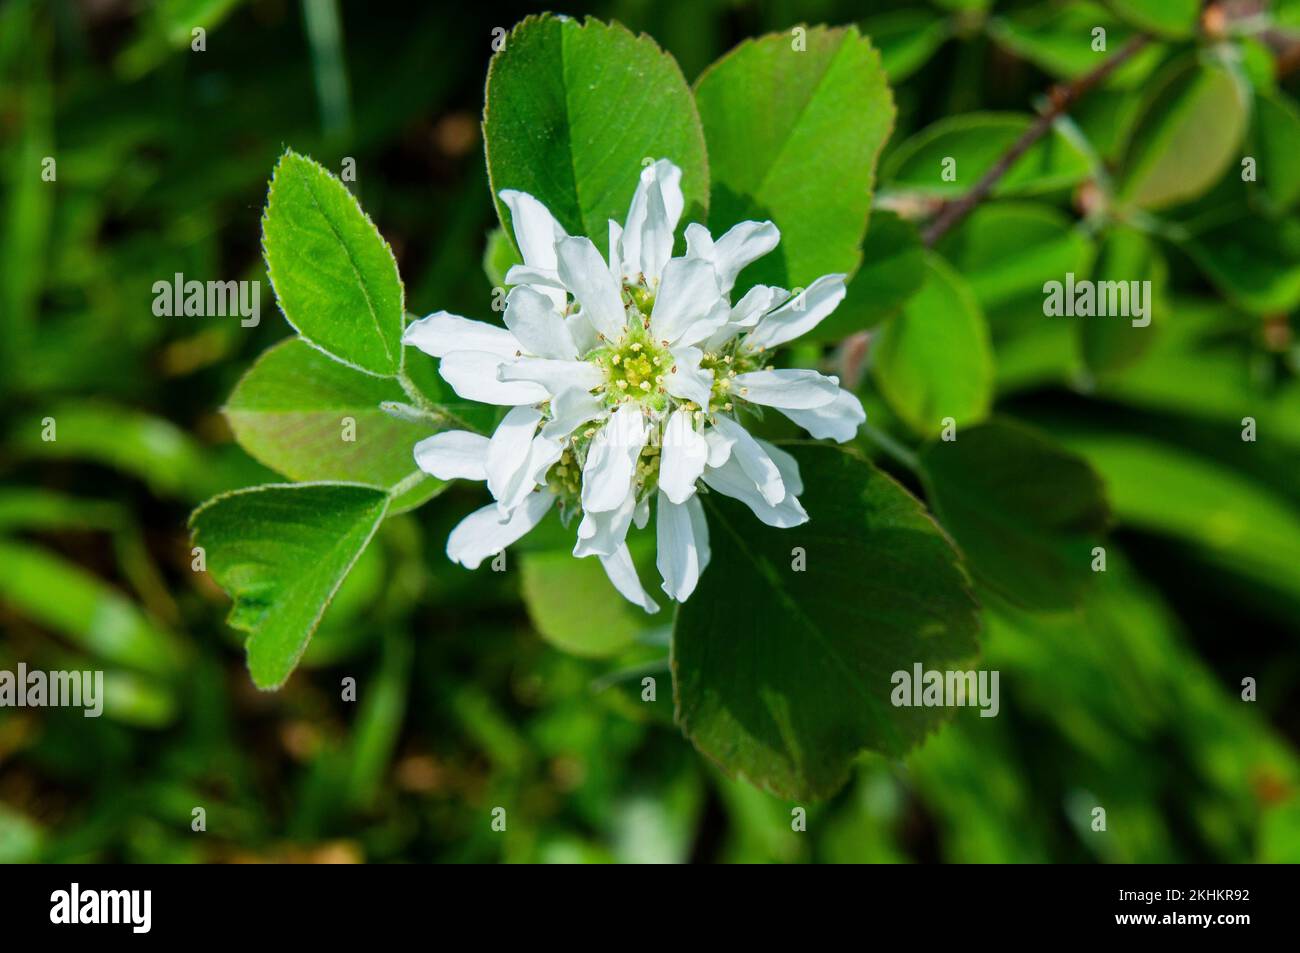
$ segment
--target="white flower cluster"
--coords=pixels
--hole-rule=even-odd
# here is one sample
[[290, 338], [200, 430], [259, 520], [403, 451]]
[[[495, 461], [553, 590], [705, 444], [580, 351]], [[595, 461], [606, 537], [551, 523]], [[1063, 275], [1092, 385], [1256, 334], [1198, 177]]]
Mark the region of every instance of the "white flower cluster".
[[700, 485], [742, 501], [768, 526], [791, 527], [806, 521], [798, 464], [787, 452], [750, 434], [739, 422], [748, 404], [774, 408], [816, 437], [849, 441], [866, 417], [859, 400], [833, 378], [805, 369], [774, 369], [769, 352], [810, 330], [834, 310], [845, 295], [844, 275], [826, 275], [795, 296], [780, 288], [757, 285], [733, 305], [730, 296], [740, 270], [777, 246], [780, 234], [772, 222], [741, 222], [715, 241], [701, 224], [686, 226], [686, 256], [672, 258], [674, 234], [684, 206], [680, 169], [665, 159], [644, 168], [624, 225], [610, 221], [608, 263], [588, 238], [569, 236], [543, 204], [526, 192], [502, 191], [524, 262], [509, 270], [504, 329], [441, 311], [414, 322], [403, 341], [441, 360], [440, 373], [461, 398], [512, 407], [490, 438], [467, 431], [443, 431], [415, 445], [415, 459], [423, 470], [441, 479], [483, 480], [496, 501], [466, 517], [449, 536], [448, 557], [472, 569], [524, 535], [557, 503], [566, 522], [580, 515], [574, 556], [597, 556], [620, 594], [652, 613], [658, 609], [638, 579], [625, 541], [631, 524], [644, 529], [655, 509], [658, 569], [669, 598], [687, 600], [709, 560], [709, 533], [698, 493]]

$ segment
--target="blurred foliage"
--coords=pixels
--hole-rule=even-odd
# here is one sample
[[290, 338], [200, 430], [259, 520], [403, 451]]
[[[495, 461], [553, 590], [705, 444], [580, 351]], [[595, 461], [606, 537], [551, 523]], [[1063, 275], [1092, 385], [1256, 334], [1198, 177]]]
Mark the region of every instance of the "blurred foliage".
[[[410, 310], [486, 315], [510, 243], [496, 239], [479, 123], [491, 38], [531, 9], [272, 0], [168, 0], [155, 4], [11, 0], [0, 7], [0, 396], [0, 667], [103, 668], [108, 699], [102, 719], [71, 709], [0, 709], [0, 861], [1300, 861], [1300, 653], [1300, 378], [1297, 171], [1300, 17], [1284, 3], [1277, 19], [1196, 28], [1183, 3], [850, 3], [845, 0], [615, 0], [566, 9], [643, 29], [676, 58], [689, 82], [740, 40], [803, 22], [853, 23], [882, 50], [899, 113], [881, 162], [875, 208], [840, 333], [880, 325], [879, 332], [812, 356], [862, 380], [872, 430], [861, 447], [944, 515], [945, 486], [966, 466], [998, 481], [998, 458], [938, 461], [943, 444], [927, 444], [920, 477], [906, 446], [934, 433], [931, 384], [976, 386], [961, 402], [972, 422], [990, 411], [1035, 454], [1046, 437], [1072, 451], [1043, 465], [1070, 469], [1080, 457], [1102, 476], [1114, 515], [1105, 568], [1073, 608], [1056, 609], [1058, 549], [1096, 522], [1089, 499], [1044, 501], [1031, 480], [998, 490], [1007, 548], [984, 554], [958, 522], [949, 529], [973, 566], [984, 619], [981, 666], [1002, 672], [999, 717], [966, 710], [902, 761], [863, 756], [843, 790], [808, 810], [806, 833], [791, 830], [792, 805], [717, 771], [675, 729], [666, 632], [623, 614], [578, 615], [556, 592], [583, 592], [588, 566], [554, 560], [559, 530], [511, 551], [512, 571], [467, 573], [444, 560], [442, 540], [478, 496], [458, 485], [418, 512], [392, 514], [343, 584], [294, 676], [274, 695], [253, 688], [225, 597], [194, 562], [185, 518], [196, 503], [220, 492], [279, 479], [274, 395], [242, 387], [231, 424], [218, 411], [256, 358], [290, 331], [276, 311], [256, 241], [269, 173], [287, 145], [335, 170], [355, 159], [355, 191], [397, 255]], [[969, 186], [1031, 120], [1045, 90], [1090, 68], [1095, 26], [1110, 29], [1110, 50], [1144, 29], [1158, 38], [1084, 101], [1006, 177], [992, 199], [924, 254], [911, 224]], [[1159, 298], [1152, 327], [1135, 331], [1042, 316], [1042, 284], [1065, 273], [1153, 277]], [[154, 316], [152, 285], [175, 274], [262, 281], [261, 321]], [[942, 314], [945, 339], [902, 333], [908, 314]], [[259, 428], [262, 463], [235, 445], [230, 427]], [[955, 184], [933, 174], [947, 155], [960, 158]], [[1254, 182], [1236, 174], [1242, 154], [1259, 160]], [[1026, 577], [1053, 598], [1016, 599]], [[1245, 677], [1258, 681], [1258, 701], [1240, 700]], [[490, 827], [495, 806], [507, 808], [507, 832]], [[1093, 807], [1106, 807], [1107, 831], [1091, 829]], [[191, 831], [193, 808], [206, 809], [206, 832]], [[1259, 428], [1256, 443], [1240, 439], [1245, 417]]]

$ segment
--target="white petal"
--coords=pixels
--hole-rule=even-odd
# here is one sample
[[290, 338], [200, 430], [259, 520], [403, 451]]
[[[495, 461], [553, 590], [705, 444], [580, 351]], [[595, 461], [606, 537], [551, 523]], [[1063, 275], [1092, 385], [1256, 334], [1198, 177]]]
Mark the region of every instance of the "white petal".
[[684, 233], [686, 241], [688, 258], [697, 258], [712, 262], [714, 254], [714, 242], [707, 228], [699, 223], [692, 223], [687, 225]]
[[539, 357], [565, 360], [577, 358], [577, 348], [561, 314], [555, 308], [550, 298], [528, 286], [518, 286], [507, 295], [504, 321], [507, 327], [520, 343], [525, 352]]
[[732, 381], [732, 393], [750, 402], [783, 409], [803, 410], [826, 406], [835, 400], [840, 390], [837, 379], [825, 376], [808, 369], [776, 369], [755, 371], [738, 375]]
[[552, 439], [539, 435], [534, 438], [530, 444], [527, 458], [507, 496], [498, 500], [498, 509], [503, 518], [524, 501], [525, 497], [546, 482], [546, 473], [561, 457], [565, 443], [561, 440]]
[[495, 555], [534, 528], [553, 504], [555, 497], [548, 491], [540, 491], [529, 495], [520, 506], [514, 509], [507, 521], [501, 522], [496, 504], [490, 504], [470, 514], [454, 528], [448, 539], [446, 552], [450, 559], [470, 569], [476, 569], [484, 559]]
[[668, 159], [660, 159], [654, 164], [655, 172], [667, 215], [670, 233], [675, 231], [684, 209], [684, 197], [681, 187], [682, 170]]
[[650, 499], [647, 494], [637, 505], [634, 512], [633, 521], [634, 525], [639, 529], [644, 529], [649, 522], [650, 514]]
[[[755, 325], [763, 315], [789, 297], [789, 293], [783, 289], [764, 285], [756, 285], [731, 309], [726, 322], [712, 334], [710, 338], [702, 345], [706, 351], [715, 351], [732, 338]], [[726, 301], [725, 295], [722, 300]]]
[[622, 544], [613, 554], [599, 557], [608, 577], [618, 592], [631, 602], [641, 607], [648, 613], [652, 614], [659, 611], [659, 606], [644, 590], [638, 577], [627, 546]]
[[845, 274], [831, 274], [816, 279], [807, 289], [761, 319], [753, 331], [747, 336], [746, 343], [752, 348], [764, 347], [772, 348], [801, 336], [814, 328], [838, 306], [846, 295]]
[[714, 427], [733, 442], [729, 459], [736, 462], [768, 503], [775, 506], [785, 498], [787, 491], [778, 468], [757, 440], [741, 425], [725, 416], [717, 415], [714, 420]]
[[[703, 259], [679, 258], [670, 260], [663, 269], [662, 280], [657, 292], [651, 316], [651, 330], [656, 340], [690, 345], [707, 337], [728, 318], [729, 308], [717, 313], [716, 307], [722, 301], [713, 267]], [[717, 315], [713, 324], [705, 329], [698, 326], [705, 318]], [[689, 340], [685, 335], [689, 328], [695, 333]]]
[[529, 194], [514, 190], [504, 190], [498, 193], [509, 209], [516, 241], [526, 265], [543, 269], [556, 269], [555, 243], [568, 235], [551, 214], [544, 204]]
[[734, 456], [718, 468], [707, 467], [702, 477], [706, 485], [715, 491], [739, 500], [747, 505], [763, 523], [774, 527], [785, 528], [799, 525], [809, 520], [806, 512], [794, 494], [789, 494], [778, 504], [774, 506], [767, 501], [754, 485], [752, 480], [743, 470]]
[[590, 444], [583, 472], [582, 503], [584, 511], [597, 512], [615, 509], [626, 499], [635, 471], [635, 465], [648, 436], [640, 408], [633, 404], [626, 403], [619, 406]]
[[695, 492], [696, 484], [706, 464], [709, 453], [709, 447], [703, 436], [694, 429], [691, 411], [678, 410], [671, 415], [665, 428], [660, 463], [659, 485], [662, 492], [674, 503], [683, 503]]
[[675, 362], [664, 376], [664, 388], [671, 395], [680, 399], [694, 401], [703, 409], [708, 407], [713, 381], [713, 374], [700, 366], [703, 353], [698, 347], [676, 347], [669, 350]]
[[523, 358], [512, 362], [502, 364], [498, 376], [501, 381], [533, 381], [545, 388], [548, 395], [555, 395], [572, 387], [590, 391], [605, 382], [604, 370], [592, 362], [573, 360], [556, 360], [541, 358]]
[[576, 346], [579, 354], [586, 354], [597, 346], [598, 342], [597, 333], [586, 317], [580, 312], [569, 314], [565, 319], [565, 323]]
[[841, 389], [835, 400], [824, 406], [808, 410], [780, 409], [782, 413], [816, 439], [830, 438], [842, 443], [853, 439], [862, 423], [866, 421], [866, 414], [859, 399], [849, 391]]
[[615, 509], [601, 512], [585, 512], [577, 530], [577, 541], [572, 554], [577, 557], [593, 555], [611, 556], [624, 542], [636, 508], [635, 488], [631, 486], [623, 503]]
[[697, 494], [687, 501], [686, 506], [689, 514], [699, 556], [700, 572], [703, 573], [711, 560], [711, 551], [708, 526], [703, 507]]
[[709, 427], [704, 432], [704, 436], [709, 449], [709, 453], [706, 466], [714, 468], [721, 467], [730, 457], [735, 440], [727, 436], [715, 427]]
[[673, 242], [673, 225], [669, 223], [663, 195], [658, 183], [654, 182], [647, 191], [646, 216], [642, 232], [640, 270], [651, 285], [662, 276], [665, 265], [671, 257]]
[[616, 283], [621, 285], [624, 276], [621, 255], [621, 249], [623, 229], [617, 222], [611, 219], [608, 223], [608, 245], [609, 251], [608, 258], [609, 270]]
[[800, 473], [797, 461], [792, 455], [783, 449], [761, 438], [756, 441], [777, 466], [788, 494], [798, 495], [803, 492], [804, 486]]
[[441, 358], [455, 351], [475, 351], [498, 355], [502, 358], [513, 357], [520, 349], [520, 343], [508, 330], [441, 311], [413, 322], [404, 330], [403, 344], [414, 346], [430, 356]]
[[568, 436], [582, 424], [592, 420], [601, 419], [609, 414], [601, 398], [578, 388], [568, 388], [559, 392], [552, 400], [550, 410], [551, 418], [543, 428], [543, 436], [556, 439]]
[[[699, 345], [703, 342], [712, 340], [713, 337], [727, 327], [731, 311], [731, 307], [725, 296], [720, 296], [708, 313], [688, 326], [679, 337], [679, 345]], [[734, 333], [726, 336], [732, 337]]]
[[442, 358], [439, 372], [459, 396], [467, 400], [508, 406], [538, 403], [547, 399], [548, 393], [541, 385], [528, 381], [500, 382], [498, 373], [506, 361], [499, 355], [478, 351], [455, 351]]
[[582, 306], [582, 312], [595, 330], [609, 339], [615, 339], [624, 331], [626, 316], [618, 284], [609, 272], [606, 264], [590, 240], [584, 237], [563, 239], [557, 244], [558, 270], [562, 280]]
[[756, 285], [733, 307], [729, 323], [738, 328], [753, 327], [769, 311], [779, 305], [790, 297], [789, 292], [779, 287], [760, 285]]
[[567, 303], [567, 291], [557, 272], [553, 269], [542, 269], [524, 265], [513, 265], [507, 272], [504, 279], [507, 286], [526, 286], [545, 296], [557, 312], [563, 313]]
[[671, 254], [672, 238], [684, 206], [684, 199], [680, 186], [681, 170], [668, 160], [662, 159], [642, 170], [629, 210], [622, 236], [621, 249], [622, 266], [626, 277], [634, 280], [640, 270], [649, 281], [659, 277], [659, 270]]
[[486, 480], [485, 464], [489, 443], [488, 437], [467, 431], [445, 431], [420, 441], [414, 447], [415, 460], [420, 469], [439, 479], [446, 480], [459, 479]]
[[489, 442], [485, 465], [486, 478], [489, 491], [502, 507], [502, 516], [509, 510], [503, 505], [515, 492], [519, 484], [525, 480], [524, 472], [534, 435], [542, 418], [541, 412], [531, 406], [518, 406], [510, 410], [497, 427]]
[[770, 221], [761, 222], [745, 221], [734, 226], [714, 242], [712, 259], [723, 292], [728, 294], [734, 286], [739, 273], [749, 264], [773, 250], [779, 242], [780, 234], [776, 226]]
[[696, 526], [686, 505], [675, 504], [661, 491], [657, 499], [657, 517], [656, 522], [657, 544], [656, 564], [663, 580], [662, 587], [669, 597], [683, 603], [694, 591], [702, 569], [701, 550], [696, 538]]
[[509, 286], [531, 286], [538, 290], [550, 289], [564, 291], [564, 285], [556, 269], [544, 269], [531, 266], [515, 264], [505, 273], [505, 283]]

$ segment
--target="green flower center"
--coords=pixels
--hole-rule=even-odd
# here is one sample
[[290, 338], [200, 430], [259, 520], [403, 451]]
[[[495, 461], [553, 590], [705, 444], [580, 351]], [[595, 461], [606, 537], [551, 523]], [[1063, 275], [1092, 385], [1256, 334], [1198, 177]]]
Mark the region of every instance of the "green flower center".
[[701, 367], [713, 375], [709, 412], [730, 411], [734, 408], [733, 398], [744, 396], [737, 394], [734, 379], [737, 375], [760, 369], [764, 366], [762, 353], [749, 351], [734, 342], [730, 342], [720, 351], [705, 353], [701, 361]]
[[648, 327], [648, 319], [637, 320], [641, 313], [639, 307], [618, 341], [609, 342], [589, 354], [586, 359], [596, 361], [604, 370], [606, 379], [603, 389], [604, 400], [609, 407], [631, 400], [653, 411], [664, 411], [669, 405], [670, 397], [664, 388], [665, 378], [675, 372], [674, 360], [665, 343], [654, 341]]

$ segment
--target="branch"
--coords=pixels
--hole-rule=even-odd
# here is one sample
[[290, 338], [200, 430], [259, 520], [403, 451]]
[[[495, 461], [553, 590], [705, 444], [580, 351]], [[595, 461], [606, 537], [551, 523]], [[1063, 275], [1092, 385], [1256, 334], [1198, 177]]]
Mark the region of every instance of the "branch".
[[1118, 52], [1090, 72], [1066, 84], [1054, 87], [1050, 94], [1050, 105], [967, 193], [957, 200], [944, 205], [937, 216], [923, 232], [924, 245], [931, 247], [988, 195], [1019, 158], [1050, 130], [1053, 124], [1077, 99], [1104, 80], [1146, 45], [1148, 38], [1138, 34]]

